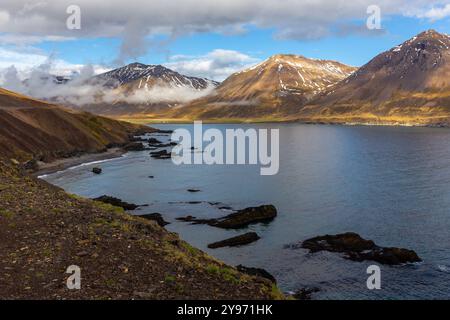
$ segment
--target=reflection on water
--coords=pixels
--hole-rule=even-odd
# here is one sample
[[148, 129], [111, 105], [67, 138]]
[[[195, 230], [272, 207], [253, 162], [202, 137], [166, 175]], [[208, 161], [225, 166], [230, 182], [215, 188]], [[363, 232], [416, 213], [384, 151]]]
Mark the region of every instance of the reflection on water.
[[[318, 299], [379, 298], [391, 299], [402, 298], [450, 298], [450, 164], [450, 130], [425, 128], [365, 127], [323, 126], [293, 124], [262, 124], [258, 125], [204, 125], [205, 129], [215, 127], [220, 129], [241, 127], [280, 128], [280, 172], [274, 176], [259, 176], [259, 166], [245, 165], [224, 166], [188, 165], [176, 166], [169, 160], [157, 160], [150, 158], [148, 151], [131, 153], [121, 158], [102, 163], [103, 174], [98, 176], [90, 173], [91, 166], [84, 166], [47, 176], [46, 180], [74, 193], [93, 198], [105, 194], [118, 197], [130, 202], [150, 205], [141, 209], [139, 213], [159, 212], [171, 223], [167, 228], [178, 233], [185, 240], [230, 264], [239, 264], [265, 268], [277, 278], [280, 287], [286, 291], [305, 286], [316, 286], [322, 290], [313, 297]], [[394, 267], [382, 266], [382, 290], [369, 291], [366, 287], [366, 267], [372, 263], [346, 261], [337, 254], [324, 252], [309, 255], [305, 250], [282, 249], [284, 245], [318, 235], [338, 233], [348, 231], [356, 232], [382, 246], [397, 246], [415, 250], [424, 261], [420, 264]], [[191, 215], [198, 217], [219, 217], [229, 212], [207, 202], [215, 202], [235, 208], [264, 204], [275, 204], [280, 215], [268, 225], [251, 225], [248, 230], [230, 231], [199, 225], [191, 225], [176, 221], [176, 217]], [[257, 232], [262, 238], [257, 242], [240, 248], [207, 249], [208, 244], [249, 230]], [[166, 130], [190, 125], [160, 125]], [[190, 188], [202, 190], [197, 193], [186, 192]], [[188, 201], [202, 201], [189, 205]]]

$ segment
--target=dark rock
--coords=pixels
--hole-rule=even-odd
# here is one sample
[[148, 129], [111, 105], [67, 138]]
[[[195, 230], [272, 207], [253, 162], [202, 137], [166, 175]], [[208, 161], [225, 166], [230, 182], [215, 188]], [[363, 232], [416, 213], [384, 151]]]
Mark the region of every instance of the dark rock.
[[159, 151], [154, 151], [150, 153], [151, 157], [157, 159], [170, 159], [171, 157], [171, 153], [166, 150], [161, 150]]
[[196, 189], [189, 189], [186, 191], [193, 193], [200, 192], [200, 190]]
[[325, 250], [335, 252], [344, 252], [353, 251], [360, 252], [366, 250], [370, 250], [374, 248], [375, 244], [373, 241], [364, 239], [355, 233], [349, 232], [345, 233], [336, 235], [330, 235], [320, 236], [305, 240], [300, 247], [311, 250], [309, 252], [316, 252]]
[[148, 176], [148, 178], [153, 179], [154, 177], [155, 176], [152, 175]]
[[209, 243], [208, 248], [214, 249], [216, 248], [227, 247], [231, 247], [245, 245], [256, 241], [260, 239], [260, 237], [254, 232], [249, 232], [244, 234], [224, 240], [210, 244]]
[[189, 215], [190, 216], [176, 218], [176, 220], [187, 222], [191, 222], [196, 220], [196, 217]]
[[276, 208], [272, 205], [264, 205], [257, 207], [252, 207], [243, 209], [219, 219], [212, 221], [209, 225], [221, 228], [230, 229], [236, 229], [245, 227], [251, 224], [262, 222], [268, 222], [272, 220], [276, 217], [277, 213]]
[[301, 245], [302, 248], [308, 249], [312, 252], [325, 251], [344, 253], [345, 258], [355, 261], [360, 261], [369, 260], [378, 262], [382, 264], [395, 265], [406, 263], [418, 262], [422, 261], [413, 250], [391, 247], [381, 247], [376, 245], [373, 241], [364, 239], [356, 233], [349, 232], [344, 234], [320, 236], [305, 240]]
[[36, 158], [34, 158], [28, 161], [23, 164], [23, 168], [26, 170], [33, 171], [37, 171], [39, 168], [38, 162]]
[[102, 173], [102, 169], [98, 167], [94, 167], [93, 169], [92, 167], [92, 172], [95, 174], [100, 174]]
[[150, 144], [159, 144], [163, 143], [159, 140], [155, 138], [152, 137], [150, 138], [146, 141]]
[[172, 134], [173, 132], [173, 130], [164, 130], [158, 129], [160, 130], [156, 131], [157, 133], [164, 134]]
[[176, 220], [186, 222], [190, 222], [193, 224], [207, 224], [212, 220], [210, 219], [197, 219], [196, 217], [189, 215], [185, 217], [182, 217], [176, 218]]
[[233, 208], [229, 206], [222, 206], [218, 208], [221, 210], [233, 210]]
[[154, 221], [156, 221], [157, 222], [159, 226], [163, 227], [171, 223], [165, 221], [160, 213], [152, 213], [150, 214], [139, 215], [139, 217]]
[[[272, 205], [261, 205], [263, 206], [246, 208], [233, 213], [221, 218], [215, 219], [197, 219], [193, 217], [188, 221], [197, 224], [207, 224], [211, 226], [227, 229], [237, 229], [245, 227], [252, 224], [263, 222], [268, 222], [272, 220], [276, 217], [277, 213], [276, 208]], [[201, 203], [201, 201], [192, 201], [187, 203], [193, 204]]]
[[125, 202], [120, 199], [113, 197], [105, 195], [102, 196], [97, 198], [95, 198], [92, 200], [99, 201], [105, 203], [110, 204], [114, 206], [120, 207], [124, 209], [125, 210], [134, 210], [140, 206], [133, 204]]
[[276, 281], [275, 277], [270, 274], [270, 273], [263, 269], [259, 268], [246, 267], [242, 265], [238, 265], [237, 267], [236, 265], [237, 270], [243, 273], [249, 274], [249, 275], [262, 277], [267, 279], [274, 283], [276, 283]]
[[298, 300], [311, 300], [311, 297], [313, 293], [316, 293], [320, 291], [320, 289], [316, 287], [305, 287], [307, 288], [302, 288], [296, 291], [292, 296], [294, 298]]
[[130, 142], [144, 142], [148, 141], [145, 137], [141, 136], [130, 136], [129, 139]]
[[144, 151], [145, 149], [145, 147], [143, 143], [141, 142], [131, 142], [127, 144], [123, 147], [124, 150], [129, 151]]

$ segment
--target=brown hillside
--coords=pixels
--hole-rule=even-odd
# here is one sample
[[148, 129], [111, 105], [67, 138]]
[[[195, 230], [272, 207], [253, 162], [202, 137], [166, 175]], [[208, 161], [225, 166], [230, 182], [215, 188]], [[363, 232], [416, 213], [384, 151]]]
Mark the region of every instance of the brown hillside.
[[345, 80], [320, 95], [306, 107], [299, 112], [300, 118], [333, 119], [337, 121], [350, 121], [355, 118], [361, 121], [375, 122], [380, 121], [418, 124], [423, 123], [446, 122], [450, 112], [450, 36], [430, 30], [418, 35], [398, 46], [377, 56]]
[[194, 101], [186, 106], [176, 108], [171, 116], [184, 118], [199, 119], [228, 118], [259, 118], [268, 117], [273, 118], [282, 117], [295, 111], [313, 96], [329, 88], [355, 71], [357, 69], [334, 61], [310, 59], [295, 55], [276, 55], [263, 62], [246, 70], [233, 74], [217, 87], [215, 91], [206, 97]]
[[126, 143], [131, 133], [143, 129], [138, 126], [101, 117], [86, 113], [75, 112], [61, 107], [37, 100], [32, 99], [4, 89], [0, 89], [0, 155], [17, 158], [24, 161], [36, 155], [43, 160], [50, 160], [54, 158], [68, 156], [78, 153], [103, 151], [108, 145]]

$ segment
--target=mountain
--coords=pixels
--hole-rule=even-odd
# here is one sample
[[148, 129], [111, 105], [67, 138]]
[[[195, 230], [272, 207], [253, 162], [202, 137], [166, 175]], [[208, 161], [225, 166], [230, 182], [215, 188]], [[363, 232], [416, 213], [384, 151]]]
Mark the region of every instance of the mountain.
[[98, 114], [113, 116], [132, 116], [166, 111], [171, 107], [186, 102], [204, 95], [217, 86], [219, 83], [209, 79], [186, 76], [160, 65], [147, 65], [140, 63], [133, 63], [126, 66], [95, 76], [89, 83], [96, 85], [100, 84], [108, 93], [112, 101], [103, 101], [100, 94], [100, 99], [96, 102], [83, 107], [83, 109]]
[[105, 80], [107, 84], [114, 87], [126, 85], [130, 85], [130, 87], [137, 86], [137, 89], [148, 88], [156, 84], [178, 87], [185, 86], [197, 90], [202, 90], [207, 88], [212, 85], [218, 85], [218, 83], [209, 79], [193, 77], [182, 75], [177, 72], [160, 65], [147, 65], [136, 62], [123, 67], [115, 69], [105, 73], [96, 76], [97, 79]]
[[12, 157], [22, 161], [35, 157], [45, 161], [86, 152], [101, 152], [109, 145], [127, 143], [130, 135], [145, 128], [127, 123], [101, 117], [84, 112], [72, 111], [52, 104], [37, 100], [0, 88], [0, 156]]
[[292, 55], [274, 55], [265, 61], [248, 69], [233, 74], [223, 82], [208, 96], [195, 100], [187, 105], [176, 108], [169, 116], [177, 118], [201, 118], [205, 119], [224, 118], [234, 119], [249, 118], [272, 118], [283, 117], [287, 114], [293, 112], [310, 99], [350, 75], [357, 69], [334, 61], [309, 59], [302, 56]]
[[359, 69], [345, 80], [318, 96], [299, 112], [299, 118], [325, 120], [340, 122], [352, 122], [423, 124], [444, 122], [448, 121], [450, 110], [450, 36], [430, 30], [420, 34], [388, 51], [381, 53]]

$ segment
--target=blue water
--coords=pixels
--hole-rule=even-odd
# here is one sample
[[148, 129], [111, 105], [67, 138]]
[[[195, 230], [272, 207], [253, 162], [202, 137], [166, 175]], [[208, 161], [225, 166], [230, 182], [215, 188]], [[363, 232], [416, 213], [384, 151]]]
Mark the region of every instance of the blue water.
[[[130, 202], [150, 205], [140, 209], [136, 213], [160, 212], [170, 224], [166, 228], [179, 234], [183, 239], [229, 264], [242, 264], [266, 269], [276, 277], [282, 291], [291, 291], [304, 286], [315, 286], [322, 290], [312, 298], [319, 299], [419, 299], [450, 298], [450, 129], [394, 127], [334, 126], [294, 124], [222, 125], [204, 125], [205, 129], [212, 127], [221, 129], [238, 127], [280, 128], [280, 172], [274, 176], [260, 176], [258, 166], [185, 165], [176, 166], [169, 160], [157, 160], [150, 158], [148, 151], [128, 153], [124, 157], [102, 163], [103, 175], [93, 175], [90, 171], [93, 165], [83, 166], [47, 176], [46, 180], [70, 192], [89, 197], [95, 197], [105, 194], [115, 196]], [[352, 231], [383, 246], [396, 246], [415, 250], [424, 261], [419, 264], [392, 267], [381, 265], [381, 290], [368, 290], [366, 269], [372, 262], [361, 263], [345, 260], [339, 254], [325, 252], [310, 254], [305, 250], [283, 249], [284, 245], [297, 242], [313, 236], [338, 233]], [[274, 204], [278, 210], [278, 218], [266, 225], [252, 225], [247, 230], [229, 231], [202, 225], [192, 225], [176, 221], [176, 217], [191, 215], [198, 217], [217, 217], [230, 213], [208, 203], [188, 204], [188, 201], [218, 202], [237, 209], [262, 204]], [[208, 249], [206, 244], [248, 231], [256, 231], [262, 238], [251, 245], [236, 248]], [[192, 128], [188, 125], [157, 125], [163, 129]], [[187, 193], [188, 188], [201, 189], [198, 193]]]

